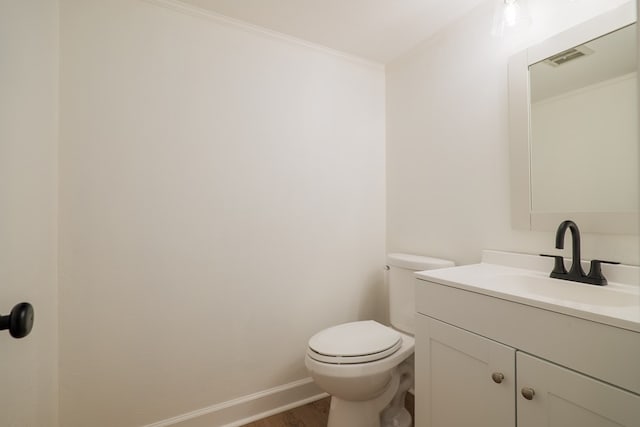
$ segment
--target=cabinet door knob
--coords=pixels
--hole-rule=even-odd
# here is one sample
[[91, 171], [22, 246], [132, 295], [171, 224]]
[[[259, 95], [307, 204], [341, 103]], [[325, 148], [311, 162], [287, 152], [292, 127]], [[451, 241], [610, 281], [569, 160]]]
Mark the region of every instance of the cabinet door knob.
[[504, 379], [504, 374], [503, 374], [500, 372], [495, 372], [493, 373], [492, 373], [491, 377], [494, 382], [498, 384], [502, 383], [502, 382]]
[[528, 400], [532, 400], [535, 394], [535, 393], [534, 389], [527, 387], [525, 387], [521, 389], [521, 393], [524, 398]]

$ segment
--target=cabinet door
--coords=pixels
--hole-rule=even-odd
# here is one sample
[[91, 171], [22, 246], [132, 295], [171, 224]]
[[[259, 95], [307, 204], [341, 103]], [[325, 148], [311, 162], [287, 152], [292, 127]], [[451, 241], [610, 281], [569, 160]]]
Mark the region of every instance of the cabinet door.
[[517, 409], [518, 427], [618, 427], [622, 426], [633, 427], [640, 427], [640, 396], [627, 392], [594, 379], [518, 351], [517, 356]]
[[515, 349], [422, 315], [418, 315], [416, 335], [416, 400], [415, 404], [416, 420], [415, 427], [464, 427], [473, 426], [514, 427], [515, 421]]

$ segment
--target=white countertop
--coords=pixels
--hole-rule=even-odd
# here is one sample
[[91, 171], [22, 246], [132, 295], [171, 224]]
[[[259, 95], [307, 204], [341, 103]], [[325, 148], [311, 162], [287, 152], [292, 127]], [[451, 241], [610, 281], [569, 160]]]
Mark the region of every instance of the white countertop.
[[415, 275], [419, 279], [532, 306], [638, 332], [640, 332], [640, 266], [608, 265], [603, 271], [609, 282], [607, 286], [598, 286], [564, 280], [550, 278], [549, 274], [553, 266], [553, 260], [533, 255], [494, 251], [483, 251], [482, 263], [420, 272]]

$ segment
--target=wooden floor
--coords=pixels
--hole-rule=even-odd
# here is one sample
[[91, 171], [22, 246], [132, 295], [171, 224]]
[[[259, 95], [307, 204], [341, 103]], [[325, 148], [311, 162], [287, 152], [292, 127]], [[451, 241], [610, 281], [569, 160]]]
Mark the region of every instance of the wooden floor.
[[330, 398], [326, 398], [291, 410], [260, 420], [248, 424], [242, 427], [326, 427], [327, 425], [330, 402]]
[[[260, 420], [247, 424], [242, 427], [326, 427], [327, 425], [330, 402], [330, 398], [326, 398], [291, 410]], [[405, 405], [413, 417], [414, 411], [414, 400], [413, 395], [407, 393]]]

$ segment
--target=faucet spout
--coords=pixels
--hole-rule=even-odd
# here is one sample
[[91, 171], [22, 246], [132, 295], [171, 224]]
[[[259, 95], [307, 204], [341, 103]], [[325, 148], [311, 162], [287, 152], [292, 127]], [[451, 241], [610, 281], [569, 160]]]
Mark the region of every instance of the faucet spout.
[[565, 220], [559, 226], [556, 233], [556, 249], [563, 249], [566, 231], [569, 229], [571, 233], [572, 241], [572, 265], [569, 272], [567, 274], [573, 279], [578, 279], [587, 276], [581, 266], [580, 239], [580, 233], [577, 224], [570, 220]]

